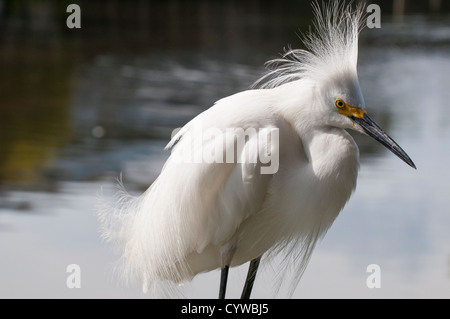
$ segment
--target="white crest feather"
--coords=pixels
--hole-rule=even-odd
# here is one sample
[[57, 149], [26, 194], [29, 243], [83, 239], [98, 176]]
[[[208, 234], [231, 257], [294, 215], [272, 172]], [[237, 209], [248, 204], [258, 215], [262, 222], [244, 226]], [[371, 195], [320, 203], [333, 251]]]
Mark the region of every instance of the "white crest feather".
[[302, 40], [307, 50], [287, 48], [281, 58], [268, 61], [266, 65], [270, 71], [252, 85], [255, 88], [265, 89], [277, 87], [285, 83], [301, 79], [309, 79], [315, 81], [328, 77], [332, 74], [350, 69], [356, 71], [356, 67], [358, 55], [358, 39], [359, 33], [363, 26], [364, 6], [360, 3], [353, 9], [352, 3], [345, 5], [339, 1], [335, 0], [328, 4], [322, 3], [322, 10], [316, 1], [312, 4], [316, 20], [313, 24], [314, 29], [303, 35]]

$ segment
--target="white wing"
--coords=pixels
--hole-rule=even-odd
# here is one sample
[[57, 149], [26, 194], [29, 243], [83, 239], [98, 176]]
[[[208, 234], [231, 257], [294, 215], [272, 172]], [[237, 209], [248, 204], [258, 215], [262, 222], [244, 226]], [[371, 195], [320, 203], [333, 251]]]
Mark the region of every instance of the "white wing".
[[[266, 91], [253, 91], [243, 92], [222, 100], [187, 124], [173, 139], [168, 146], [173, 146], [172, 152], [159, 177], [143, 195], [137, 198], [121, 200], [122, 204], [114, 214], [103, 214], [105, 237], [119, 244], [123, 250], [123, 263], [125, 276], [137, 278], [147, 287], [159, 280], [167, 280], [179, 282], [191, 279], [195, 274], [220, 267], [220, 248], [231, 240], [243, 221], [261, 209], [273, 174], [261, 174], [261, 170], [276, 169], [277, 163], [265, 163], [272, 157], [276, 162], [278, 151], [278, 130], [280, 118], [267, 113], [269, 109], [260, 104]], [[221, 158], [224, 163], [219, 163]], [[223, 157], [218, 156], [222, 152]]]

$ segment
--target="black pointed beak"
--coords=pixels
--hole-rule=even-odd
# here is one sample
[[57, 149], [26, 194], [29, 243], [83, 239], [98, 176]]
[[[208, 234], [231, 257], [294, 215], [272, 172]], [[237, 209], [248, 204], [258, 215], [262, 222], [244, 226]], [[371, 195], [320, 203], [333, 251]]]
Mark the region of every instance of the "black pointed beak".
[[350, 117], [354, 122], [360, 126], [365, 133], [373, 138], [379, 142], [410, 166], [415, 169], [417, 168], [414, 163], [402, 148], [390, 137], [385, 133], [365, 112], [362, 118], [357, 117], [353, 116]]

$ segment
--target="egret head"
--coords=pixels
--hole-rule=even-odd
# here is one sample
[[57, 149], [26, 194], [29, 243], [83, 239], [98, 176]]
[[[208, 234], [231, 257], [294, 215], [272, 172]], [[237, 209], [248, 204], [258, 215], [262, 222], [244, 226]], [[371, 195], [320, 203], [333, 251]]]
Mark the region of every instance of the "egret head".
[[350, 104], [339, 98], [333, 101], [337, 111], [346, 121], [350, 120], [354, 124], [350, 128], [372, 137], [386, 147], [406, 163], [413, 168], [417, 168], [413, 162], [402, 148], [390, 137], [370, 118], [365, 109]]
[[316, 107], [321, 109], [323, 121], [328, 125], [345, 129], [354, 129], [354, 123], [351, 119], [351, 116], [360, 117], [366, 112], [365, 103], [359, 84], [356, 70], [349, 70], [345, 72], [339, 72], [332, 74], [327, 78], [317, 82], [317, 88], [314, 97], [314, 99], [318, 105]]
[[315, 30], [304, 35], [303, 40], [307, 50], [295, 49], [289, 49], [281, 58], [270, 61], [266, 64], [272, 69], [255, 84], [263, 88], [273, 88], [288, 82], [296, 81], [313, 84], [314, 91], [312, 103], [320, 115], [321, 121], [327, 125], [345, 129], [352, 129], [370, 136], [382, 144], [413, 168], [415, 168], [414, 163], [395, 141], [386, 134], [367, 114], [365, 102], [360, 87], [357, 74], [358, 44], [359, 33], [363, 26], [365, 12], [362, 3], [353, 9], [352, 4], [345, 5], [337, 1], [333, 1], [327, 5], [323, 3], [322, 10], [315, 1], [313, 7], [316, 19], [314, 23]]

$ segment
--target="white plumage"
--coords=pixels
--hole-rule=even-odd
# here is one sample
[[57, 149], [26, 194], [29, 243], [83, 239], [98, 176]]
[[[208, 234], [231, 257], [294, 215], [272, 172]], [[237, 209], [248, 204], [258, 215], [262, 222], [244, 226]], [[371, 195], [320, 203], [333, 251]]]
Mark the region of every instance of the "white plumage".
[[[101, 210], [100, 215], [104, 237], [118, 245], [122, 263], [121, 272], [127, 280], [136, 279], [142, 283], [145, 290], [156, 287], [161, 282], [179, 283], [191, 280], [197, 274], [230, 265], [237, 266], [263, 255], [263, 260], [281, 252], [286, 256], [285, 267], [295, 267], [296, 274], [290, 288], [295, 288], [305, 268], [315, 244], [331, 225], [349, 198], [356, 185], [359, 157], [358, 147], [345, 129], [354, 129], [370, 135], [364, 123], [365, 104], [360, 90], [356, 71], [358, 34], [363, 14], [362, 6], [354, 10], [335, 1], [321, 10], [318, 5], [313, 6], [316, 14], [315, 32], [306, 35], [304, 40], [309, 51], [291, 50], [280, 59], [268, 63], [273, 69], [256, 84], [261, 88], [245, 91], [222, 99], [183, 127], [166, 147], [173, 149], [159, 176], [144, 194], [135, 198], [123, 192], [113, 209]], [[204, 155], [198, 154], [201, 145], [201, 152], [232, 154], [233, 161], [205, 161]], [[232, 129], [254, 130], [244, 143], [238, 143]], [[261, 169], [271, 164], [277, 170], [271, 174], [262, 174]], [[271, 155], [271, 163], [261, 162], [261, 154]], [[334, 103], [341, 99], [349, 109], [342, 110]], [[204, 132], [210, 130], [215, 138], [206, 138]]]

